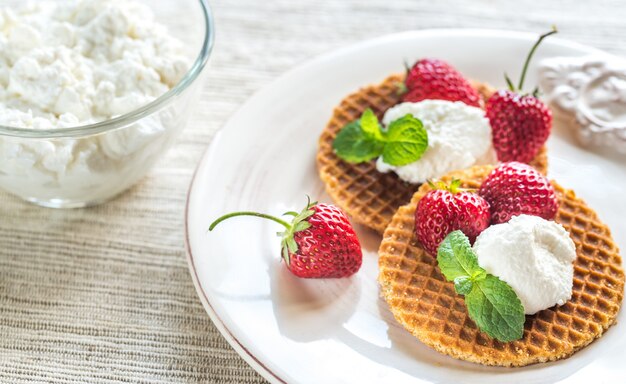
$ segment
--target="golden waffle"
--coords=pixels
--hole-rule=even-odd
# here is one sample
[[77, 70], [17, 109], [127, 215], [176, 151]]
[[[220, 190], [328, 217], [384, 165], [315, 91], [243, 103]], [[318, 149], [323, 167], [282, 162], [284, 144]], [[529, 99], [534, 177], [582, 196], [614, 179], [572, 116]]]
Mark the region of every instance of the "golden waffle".
[[[599, 337], [615, 322], [623, 298], [624, 274], [618, 249], [612, 240], [609, 228], [598, 220], [596, 213], [572, 192], [554, 184], [560, 204], [556, 219], [568, 231], [576, 246], [577, 257], [574, 263], [574, 278], [572, 299], [562, 306], [550, 308], [526, 317], [523, 339], [506, 343], [494, 340], [479, 331], [468, 315], [462, 296], [455, 294], [453, 282], [446, 282], [439, 269], [435, 258], [422, 249], [414, 234], [414, 214], [418, 202], [431, 187], [424, 184], [407, 204], [398, 210], [384, 234], [379, 251], [379, 280], [381, 292], [397, 321], [421, 341], [438, 351], [456, 358], [486, 365], [520, 366], [566, 358]], [[449, 181], [452, 177], [462, 179], [465, 188], [478, 188], [493, 166], [481, 166], [449, 174], [443, 179]]]
[[[377, 231], [382, 234], [398, 207], [408, 202], [420, 185], [403, 182], [395, 173], [381, 173], [377, 171], [375, 161], [358, 164], [347, 163], [336, 156], [332, 148], [332, 143], [338, 131], [348, 123], [358, 119], [366, 108], [371, 108], [380, 119], [385, 111], [401, 101], [399, 86], [403, 81], [403, 75], [392, 75], [379, 84], [366, 87], [345, 98], [335, 110], [331, 119], [320, 137], [317, 161], [320, 176], [333, 200], [351, 216], [353, 220]], [[547, 172], [547, 155], [544, 147], [531, 164], [543, 174]], [[489, 85], [478, 83], [472, 83], [485, 100], [495, 91]]]

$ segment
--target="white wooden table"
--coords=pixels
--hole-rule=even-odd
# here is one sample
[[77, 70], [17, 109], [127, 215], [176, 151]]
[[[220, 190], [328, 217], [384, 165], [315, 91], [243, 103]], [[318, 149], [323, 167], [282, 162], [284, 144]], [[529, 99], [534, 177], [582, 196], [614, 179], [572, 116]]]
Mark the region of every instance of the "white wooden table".
[[560, 36], [626, 56], [626, 6], [621, 0], [540, 2], [536, 1], [460, 0], [360, 0], [215, 0], [213, 4], [217, 25], [217, 42], [207, 80], [196, 114], [177, 144], [142, 183], [113, 202], [99, 207], [81, 210], [59, 211], [37, 208], [0, 192], [0, 383], [111, 383], [115, 382], [186, 383], [255, 383], [264, 381], [236, 355], [213, 326], [197, 298], [187, 269], [183, 240], [183, 212], [188, 185], [197, 162], [215, 133], [251, 94], [291, 68], [319, 54], [366, 39], [390, 33], [422, 28], [461, 27], [498, 28], [543, 32], [554, 22], [561, 31]]

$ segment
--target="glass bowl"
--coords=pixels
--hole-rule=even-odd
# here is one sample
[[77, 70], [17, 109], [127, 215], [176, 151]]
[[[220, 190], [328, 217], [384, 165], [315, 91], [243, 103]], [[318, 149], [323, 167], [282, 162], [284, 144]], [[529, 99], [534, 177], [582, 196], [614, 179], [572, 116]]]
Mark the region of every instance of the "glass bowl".
[[[165, 153], [186, 124], [196, 102], [204, 71], [214, 43], [214, 26], [211, 11], [206, 0], [134, 0], [150, 7], [154, 13], [156, 21], [166, 26], [171, 35], [183, 42], [185, 51], [189, 59], [189, 70], [178, 84], [152, 102], [130, 112], [98, 123], [65, 128], [41, 129], [0, 126], [0, 188], [32, 203], [55, 208], [73, 208], [95, 205], [109, 200], [137, 183]], [[2, 4], [19, 4], [24, 0], [12, 0]]]

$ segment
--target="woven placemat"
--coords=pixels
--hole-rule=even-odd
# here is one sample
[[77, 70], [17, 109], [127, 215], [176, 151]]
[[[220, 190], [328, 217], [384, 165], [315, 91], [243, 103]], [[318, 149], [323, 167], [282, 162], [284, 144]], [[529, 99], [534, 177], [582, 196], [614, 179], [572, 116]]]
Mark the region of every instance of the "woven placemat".
[[504, 28], [540, 32], [556, 22], [564, 37], [623, 55], [626, 51], [624, 40], [626, 9], [606, 0], [584, 6], [576, 0], [543, 2], [520, 0], [514, 3], [483, 0], [402, 1], [321, 0], [288, 1], [212, 0], [217, 22], [217, 42], [207, 80], [197, 111], [177, 144], [141, 184], [119, 198], [103, 206], [82, 210], [60, 211], [38, 208], [0, 192], [0, 383], [258, 383], [263, 381], [228, 345], [210, 321], [196, 295], [187, 267], [183, 239], [183, 216], [186, 193], [194, 169], [215, 132], [252, 93], [292, 67], [320, 53], [384, 34], [421, 28], [444, 27]]

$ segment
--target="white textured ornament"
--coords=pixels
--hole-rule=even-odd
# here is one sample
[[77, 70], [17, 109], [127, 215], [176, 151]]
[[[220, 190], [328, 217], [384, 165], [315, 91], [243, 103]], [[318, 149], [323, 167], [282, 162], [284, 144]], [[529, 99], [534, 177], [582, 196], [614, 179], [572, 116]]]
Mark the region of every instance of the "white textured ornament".
[[576, 135], [582, 145], [589, 146], [610, 148], [626, 155], [626, 60], [611, 55], [591, 55], [580, 57], [558, 57], [543, 60], [540, 64], [539, 69], [540, 84], [547, 100], [554, 106], [573, 117], [578, 124]]

